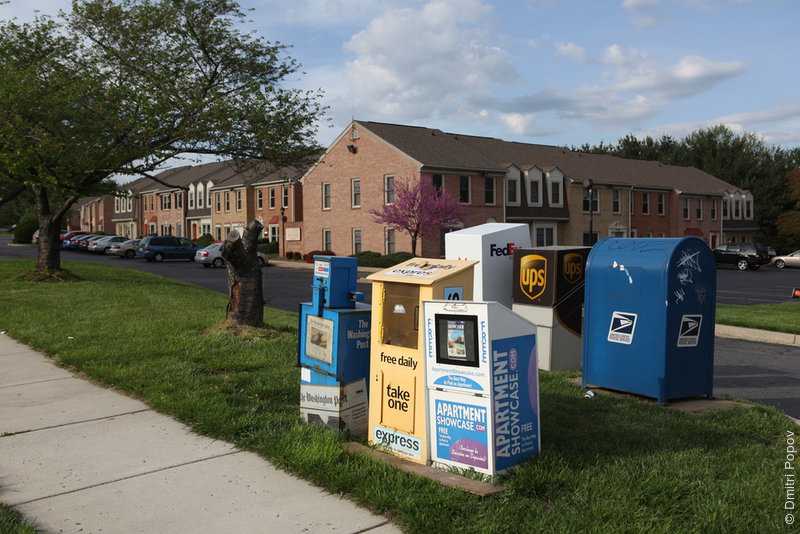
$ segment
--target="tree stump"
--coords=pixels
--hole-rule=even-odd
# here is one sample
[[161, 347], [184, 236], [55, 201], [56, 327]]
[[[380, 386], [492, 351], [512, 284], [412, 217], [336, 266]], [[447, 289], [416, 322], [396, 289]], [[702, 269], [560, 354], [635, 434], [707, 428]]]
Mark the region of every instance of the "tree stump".
[[263, 309], [264, 305], [261, 268], [257, 255], [257, 241], [264, 227], [258, 220], [253, 220], [245, 231], [243, 237], [235, 230], [228, 234], [222, 248], [222, 257], [226, 260], [227, 278], [229, 293], [229, 299], [226, 309], [227, 321], [230, 326], [249, 326], [258, 327], [263, 326]]

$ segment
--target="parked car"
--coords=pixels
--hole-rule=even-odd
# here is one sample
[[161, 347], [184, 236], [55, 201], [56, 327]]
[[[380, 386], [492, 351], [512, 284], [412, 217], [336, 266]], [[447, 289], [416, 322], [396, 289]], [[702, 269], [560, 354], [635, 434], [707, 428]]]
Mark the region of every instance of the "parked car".
[[93, 234], [85, 234], [76, 237], [70, 241], [70, 250], [80, 250], [83, 242], [90, 238], [95, 238], [100, 236]]
[[141, 240], [138, 247], [136, 257], [143, 257], [148, 261], [155, 261], [159, 262], [168, 259], [187, 259], [194, 261], [195, 253], [200, 247], [188, 239], [180, 237], [170, 236], [148, 236]]
[[134, 258], [140, 241], [139, 239], [130, 239], [125, 241], [113, 243], [107, 251], [106, 249], [106, 254], [118, 255], [123, 258]]
[[785, 267], [800, 267], [800, 249], [787, 255], [777, 256], [771, 259], [771, 264], [778, 268], [782, 269]]
[[[197, 251], [195, 255], [194, 261], [201, 263], [204, 267], [208, 268], [212, 266], [219, 269], [225, 265], [225, 261], [221, 254], [223, 243], [214, 243], [204, 248]], [[261, 267], [267, 266], [268, 258], [263, 252], [257, 252], [258, 259]]]
[[88, 251], [88, 247], [91, 242], [107, 237], [104, 235], [93, 235], [80, 240], [78, 250], [84, 252]]
[[759, 244], [741, 242], [735, 243], [723, 244], [713, 250], [714, 256], [718, 265], [735, 265], [740, 271], [751, 270], [757, 270], [762, 266], [770, 262], [766, 248]]
[[212, 243], [212, 244], [204, 248], [197, 250], [195, 256], [194, 261], [199, 262], [206, 268], [212, 267], [219, 268], [223, 267], [225, 262], [221, 255], [223, 243]]
[[70, 231], [63, 233], [59, 236], [62, 248], [69, 248], [71, 240], [86, 234], [86, 231], [77, 230], [79, 231]]
[[90, 252], [104, 253], [109, 250], [112, 244], [121, 242], [126, 240], [126, 238], [121, 236], [105, 236], [101, 238], [90, 242], [89, 243], [86, 249]]

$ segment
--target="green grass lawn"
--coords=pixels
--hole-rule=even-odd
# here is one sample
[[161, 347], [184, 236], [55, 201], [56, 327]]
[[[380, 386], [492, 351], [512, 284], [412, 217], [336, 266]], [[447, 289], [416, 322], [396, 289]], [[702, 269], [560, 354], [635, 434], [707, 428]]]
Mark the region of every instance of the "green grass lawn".
[[734, 533], [789, 532], [784, 523], [783, 467], [786, 460], [786, 432], [800, 430], [772, 408], [762, 406], [694, 415], [662, 408], [650, 401], [602, 396], [587, 401], [578, 388], [567, 383], [568, 373], [540, 372], [542, 455], [525, 463], [500, 481], [508, 490], [483, 499], [345, 452], [347, 437], [315, 425], [304, 425], [299, 418], [299, 372], [296, 362], [296, 314], [266, 308], [266, 320], [279, 330], [273, 337], [243, 339], [207, 331], [224, 319], [225, 295], [135, 270], [66, 262], [65, 266], [86, 281], [42, 284], [16, 280], [34, 262], [9, 260], [0, 262], [0, 330], [55, 358], [59, 363], [141, 399], [159, 411], [173, 415], [201, 434], [229, 441], [271, 460], [278, 466], [387, 515], [409, 532], [495, 533], [518, 532], [565, 533]]
[[4, 506], [0, 506], [0, 533], [7, 534], [33, 534], [43, 531], [38, 531], [18, 513]]
[[796, 334], [800, 334], [800, 301], [771, 304], [751, 306], [718, 306], [716, 315], [717, 323], [721, 324], [767, 330]]

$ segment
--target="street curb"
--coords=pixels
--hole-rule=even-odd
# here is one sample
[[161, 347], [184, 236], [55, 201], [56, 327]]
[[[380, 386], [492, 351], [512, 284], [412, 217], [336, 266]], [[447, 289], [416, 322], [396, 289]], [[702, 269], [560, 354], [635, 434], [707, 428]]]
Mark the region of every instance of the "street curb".
[[784, 345], [793, 346], [800, 346], [800, 335], [771, 331], [717, 324], [715, 330], [715, 335], [718, 337], [738, 339]]

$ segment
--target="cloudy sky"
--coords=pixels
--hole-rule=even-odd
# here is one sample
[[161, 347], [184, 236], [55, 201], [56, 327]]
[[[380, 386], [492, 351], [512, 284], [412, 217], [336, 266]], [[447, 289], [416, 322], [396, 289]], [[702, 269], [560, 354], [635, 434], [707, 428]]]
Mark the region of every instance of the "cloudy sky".
[[[614, 142], [626, 134], [681, 137], [698, 128], [724, 124], [739, 132], [756, 132], [768, 142], [789, 148], [800, 145], [800, 77], [795, 56], [800, 50], [800, 35], [795, 29], [800, 16], [800, 1], [791, 0], [240, 0], [242, 7], [251, 9], [252, 26], [266, 39], [292, 45], [290, 55], [302, 63], [305, 74], [290, 81], [298, 87], [324, 89], [331, 123], [320, 129], [319, 142], [327, 146], [353, 118], [432, 127], [456, 133], [490, 136], [515, 141], [569, 146]], [[53, 13], [69, 4], [62, 0], [12, 0], [0, 9], [0, 17], [25, 16], [35, 9]]]

